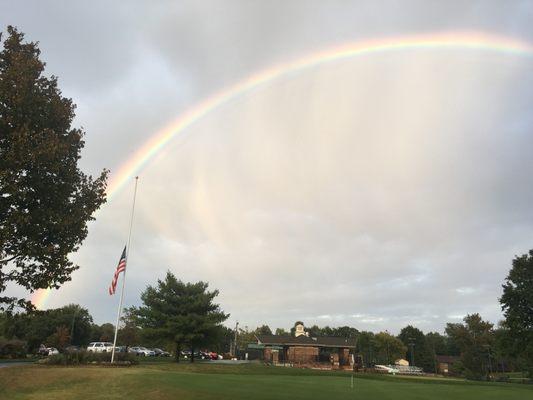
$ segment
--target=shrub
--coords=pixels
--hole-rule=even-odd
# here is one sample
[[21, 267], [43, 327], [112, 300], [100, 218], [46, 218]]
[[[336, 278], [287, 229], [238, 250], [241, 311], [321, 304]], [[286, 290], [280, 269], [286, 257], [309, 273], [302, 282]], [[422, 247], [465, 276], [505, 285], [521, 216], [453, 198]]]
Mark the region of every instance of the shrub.
[[486, 380], [486, 377], [479, 373], [479, 372], [466, 369], [464, 373], [464, 377], [468, 380], [472, 380], [479, 381]]
[[462, 361], [459, 360], [450, 365], [449, 370], [449, 374], [455, 376], [462, 376], [465, 374], [466, 370]]
[[10, 339], [10, 340], [0, 337], [0, 358], [22, 358], [26, 357], [27, 350], [27, 346], [26, 342], [21, 340], [15, 339]]
[[[78, 365], [97, 364], [110, 363], [111, 359], [111, 353], [97, 353], [81, 351], [80, 352], [64, 353], [62, 354], [52, 355], [42, 360], [41, 363], [48, 365]], [[133, 354], [125, 353], [115, 353], [115, 361], [125, 365], [131, 365], [138, 364], [138, 360]]]

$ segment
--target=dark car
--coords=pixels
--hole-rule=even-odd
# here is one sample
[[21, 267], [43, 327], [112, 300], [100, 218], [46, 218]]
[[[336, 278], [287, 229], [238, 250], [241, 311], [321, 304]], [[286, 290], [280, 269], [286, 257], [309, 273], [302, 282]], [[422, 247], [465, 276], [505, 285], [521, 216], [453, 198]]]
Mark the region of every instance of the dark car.
[[151, 350], [153, 350], [156, 356], [161, 357], [170, 357], [170, 353], [166, 351], [159, 348], [155, 348]]
[[77, 353], [81, 351], [80, 347], [78, 346], [72, 345], [65, 347], [65, 352], [68, 353]]
[[115, 352], [120, 353], [126, 353], [127, 351], [127, 347], [125, 346], [116, 346], [115, 348]]

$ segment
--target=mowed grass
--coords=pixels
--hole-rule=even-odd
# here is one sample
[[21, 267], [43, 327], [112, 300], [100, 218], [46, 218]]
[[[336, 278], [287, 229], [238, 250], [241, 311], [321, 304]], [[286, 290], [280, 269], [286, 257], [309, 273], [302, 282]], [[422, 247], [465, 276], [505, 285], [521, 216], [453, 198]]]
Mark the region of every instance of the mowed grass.
[[460, 380], [371, 376], [361, 376], [355, 379], [355, 389], [350, 388], [351, 373], [306, 370], [278, 367], [266, 367], [258, 365], [221, 365], [199, 364], [191, 366], [187, 364], [155, 363], [126, 368], [92, 367], [51, 367], [35, 365], [0, 368], [0, 399], [140, 399], [306, 399], [392, 399], [396, 400], [407, 399], [448, 399], [488, 400], [495, 399], [522, 400], [533, 399], [533, 387], [527, 385], [465, 382]]

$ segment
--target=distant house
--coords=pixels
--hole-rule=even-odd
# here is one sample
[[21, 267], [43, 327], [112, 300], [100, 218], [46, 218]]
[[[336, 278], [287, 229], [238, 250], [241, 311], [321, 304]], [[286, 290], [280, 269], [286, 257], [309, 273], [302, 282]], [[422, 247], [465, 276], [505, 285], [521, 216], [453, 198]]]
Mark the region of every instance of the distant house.
[[409, 361], [408, 361], [404, 359], [399, 359], [395, 361], [395, 365], [404, 366], [409, 366]]
[[352, 355], [356, 346], [356, 339], [352, 339], [328, 336], [322, 337], [310, 337], [304, 328], [303, 323], [297, 323], [294, 336], [286, 335], [256, 335], [257, 343], [248, 346], [249, 348], [263, 350], [263, 361], [274, 363], [287, 363], [299, 365], [309, 365], [321, 363], [327, 363], [333, 367], [348, 367], [352, 366]]
[[450, 369], [454, 363], [455, 363], [460, 360], [460, 357], [456, 356], [438, 355], [436, 357], [438, 373], [443, 374], [449, 374]]

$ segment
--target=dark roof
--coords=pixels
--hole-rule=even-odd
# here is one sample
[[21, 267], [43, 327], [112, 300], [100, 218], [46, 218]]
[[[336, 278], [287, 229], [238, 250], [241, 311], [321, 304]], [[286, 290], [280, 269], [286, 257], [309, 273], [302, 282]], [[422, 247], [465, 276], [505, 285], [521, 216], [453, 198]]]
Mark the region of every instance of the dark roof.
[[460, 357], [458, 356], [441, 355], [437, 355], [436, 358], [437, 362], [440, 363], [446, 363], [451, 364], [460, 360]]
[[317, 347], [335, 347], [354, 348], [356, 344], [356, 339], [350, 339], [346, 338], [329, 336], [317, 337], [308, 337], [303, 335], [298, 337], [294, 337], [285, 335], [256, 335], [259, 344], [270, 345], [308, 346]]

